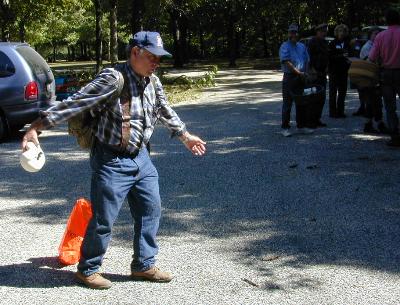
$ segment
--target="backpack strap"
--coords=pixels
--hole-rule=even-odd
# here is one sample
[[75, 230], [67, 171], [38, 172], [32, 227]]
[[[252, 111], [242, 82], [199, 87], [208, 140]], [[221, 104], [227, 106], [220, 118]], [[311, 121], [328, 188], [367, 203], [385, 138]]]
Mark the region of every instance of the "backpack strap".
[[129, 80], [123, 65], [115, 65], [115, 69], [121, 73], [122, 77], [120, 80], [118, 90], [120, 99], [120, 103], [122, 112], [121, 141], [120, 145], [122, 149], [126, 149], [129, 143], [130, 137], [131, 136], [130, 131], [131, 107], [131, 103], [132, 97], [130, 91], [130, 87]]
[[[114, 68], [121, 73], [122, 77], [121, 76], [118, 88], [118, 93], [120, 98], [120, 102], [122, 113], [122, 127], [121, 142], [120, 146], [124, 151], [128, 146], [131, 135], [130, 129], [131, 111], [131, 104], [132, 98], [130, 88], [130, 84], [129, 79], [126, 72], [124, 64], [117, 64]], [[150, 77], [150, 82], [152, 83], [154, 91], [156, 92], [156, 78], [151, 76]], [[147, 147], [150, 153], [150, 145], [148, 142]]]

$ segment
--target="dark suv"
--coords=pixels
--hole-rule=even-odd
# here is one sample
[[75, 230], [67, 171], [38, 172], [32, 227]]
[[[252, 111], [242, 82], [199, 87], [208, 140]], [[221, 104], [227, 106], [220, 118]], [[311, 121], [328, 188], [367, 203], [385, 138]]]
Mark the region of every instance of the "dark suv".
[[56, 100], [55, 91], [55, 84], [54, 77], [51, 70], [46, 62], [35, 50], [25, 43], [18, 43], [0, 42], [0, 140], [4, 138], [7, 132], [13, 131], [21, 129], [24, 125], [31, 122], [37, 118], [39, 114], [39, 110], [47, 109]]

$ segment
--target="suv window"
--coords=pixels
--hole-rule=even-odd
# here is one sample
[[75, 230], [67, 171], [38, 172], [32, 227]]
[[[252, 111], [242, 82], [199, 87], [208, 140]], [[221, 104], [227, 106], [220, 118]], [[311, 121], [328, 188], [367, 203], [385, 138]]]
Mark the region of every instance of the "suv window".
[[13, 63], [12, 63], [10, 59], [4, 52], [0, 51], [0, 78], [8, 77], [13, 75], [14, 73], [15, 75], [15, 67]]
[[48, 73], [48, 68], [47, 64], [43, 58], [35, 51], [31, 48], [26, 46], [16, 47], [16, 51], [23, 57], [30, 67], [35, 75], [46, 74]]

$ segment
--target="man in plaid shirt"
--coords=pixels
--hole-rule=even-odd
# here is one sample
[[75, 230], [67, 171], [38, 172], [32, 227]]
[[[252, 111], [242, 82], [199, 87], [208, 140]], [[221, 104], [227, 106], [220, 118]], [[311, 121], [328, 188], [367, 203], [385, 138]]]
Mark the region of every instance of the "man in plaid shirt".
[[[94, 131], [95, 139], [91, 152], [90, 161], [92, 170], [91, 193], [93, 216], [89, 224], [81, 249], [81, 258], [76, 275], [77, 282], [95, 289], [107, 289], [111, 287], [111, 282], [100, 275], [99, 269], [111, 237], [111, 230], [123, 202], [127, 197], [134, 223], [134, 252], [131, 267], [131, 277], [135, 280], [146, 280], [158, 282], [169, 282], [174, 276], [155, 267], [155, 257], [158, 251], [156, 240], [161, 210], [157, 170], [152, 163], [146, 148], [158, 120], [170, 130], [173, 136], [177, 136], [194, 155], [201, 156], [206, 152], [205, 142], [188, 132], [185, 126], [176, 113], [168, 104], [160, 80], [153, 74], [159, 65], [161, 56], [172, 56], [164, 49], [160, 34], [153, 32], [138, 32], [134, 36], [128, 48], [128, 61], [118, 68], [126, 77], [124, 89], [129, 87], [127, 96], [130, 103], [129, 116], [124, 118], [124, 94], [119, 94], [121, 73], [112, 68], [103, 70], [95, 79], [71, 97], [41, 113], [41, 118], [33, 122], [23, 138], [22, 147], [24, 151], [29, 140], [39, 145], [37, 131], [50, 128], [87, 110], [99, 116], [98, 123]], [[128, 132], [123, 130], [127, 126]]]

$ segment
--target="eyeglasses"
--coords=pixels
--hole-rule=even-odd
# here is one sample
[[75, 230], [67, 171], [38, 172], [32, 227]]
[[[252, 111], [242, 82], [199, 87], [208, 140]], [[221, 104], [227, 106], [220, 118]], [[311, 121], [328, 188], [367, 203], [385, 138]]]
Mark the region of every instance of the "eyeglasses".
[[142, 53], [147, 60], [154, 64], [160, 64], [161, 58], [160, 56], [157, 56], [151, 53], [145, 49], [140, 49], [143, 50]]

